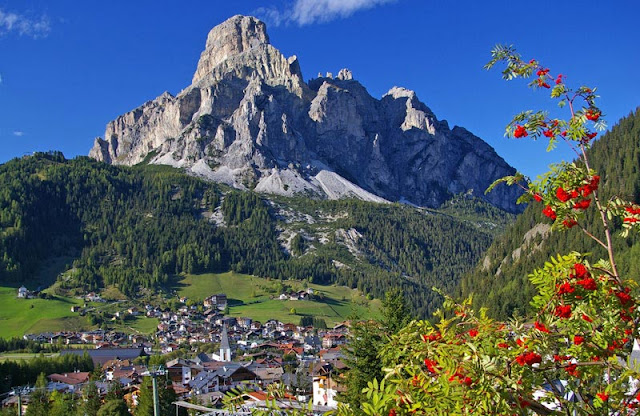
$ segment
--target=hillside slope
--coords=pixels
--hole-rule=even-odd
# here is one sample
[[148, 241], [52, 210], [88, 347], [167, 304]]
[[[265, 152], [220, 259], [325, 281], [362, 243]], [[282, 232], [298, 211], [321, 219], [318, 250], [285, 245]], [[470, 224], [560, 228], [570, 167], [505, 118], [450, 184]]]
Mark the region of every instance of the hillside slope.
[[[549, 220], [541, 214], [541, 204], [532, 203], [516, 221], [503, 235], [496, 239], [474, 271], [462, 279], [459, 290], [462, 295], [475, 294], [474, 302], [476, 306], [486, 306], [495, 317], [506, 318], [516, 313], [523, 314], [529, 311], [529, 302], [533, 295], [533, 288], [527, 277], [534, 269], [541, 266], [552, 255], [570, 251], [591, 252], [594, 259], [606, 258], [604, 250], [576, 228], [563, 232], [550, 232]], [[595, 142], [588, 152], [591, 165], [602, 177], [600, 184], [600, 198], [605, 201], [615, 195], [630, 201], [640, 202], [640, 107], [618, 122], [612, 129]], [[634, 278], [640, 277], [640, 237], [633, 235], [626, 239], [614, 238], [615, 245], [618, 255], [619, 269], [624, 275]], [[587, 212], [586, 222], [595, 225], [594, 231], [601, 236], [602, 226], [594, 217], [595, 210]]]
[[492, 240], [496, 230], [504, 227], [511, 216], [484, 202], [462, 198], [460, 214], [452, 204], [443, 212], [393, 204], [381, 204], [356, 200], [316, 201], [305, 198], [263, 197], [251, 192], [234, 190], [193, 177], [171, 167], [151, 165], [121, 167], [104, 164], [85, 157], [67, 161], [60, 153], [53, 152], [15, 159], [0, 166], [0, 283], [4, 285], [35, 284], [32, 277], [50, 257], [70, 256], [74, 260], [58, 285], [61, 290], [94, 290], [113, 284], [126, 294], [134, 297], [141, 287], [157, 288], [169, 285], [176, 274], [230, 271], [279, 279], [309, 279], [318, 284], [339, 283], [380, 298], [391, 286], [402, 286], [417, 314], [425, 316], [440, 302], [430, 289], [435, 285], [449, 291], [455, 288], [460, 277], [478, 261]]

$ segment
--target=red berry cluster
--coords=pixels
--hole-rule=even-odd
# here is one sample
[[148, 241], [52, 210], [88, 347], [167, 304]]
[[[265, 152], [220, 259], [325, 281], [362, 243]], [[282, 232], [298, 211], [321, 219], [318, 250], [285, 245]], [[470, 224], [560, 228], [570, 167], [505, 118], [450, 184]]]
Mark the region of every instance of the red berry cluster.
[[521, 354], [516, 357], [516, 362], [522, 366], [527, 365], [532, 366], [533, 364], [540, 363], [542, 362], [542, 358], [541, 355], [534, 352], [526, 352]]
[[[569, 274], [569, 280], [562, 283], [556, 284], [556, 295], [562, 297], [575, 293], [577, 287], [581, 287], [586, 292], [594, 292], [597, 288], [597, 283], [583, 264], [577, 263], [573, 265], [574, 273]], [[571, 305], [558, 305], [554, 312], [555, 317], [568, 318], [571, 316]], [[582, 299], [585, 292], [578, 292], [582, 294], [575, 294], [575, 299]], [[583, 318], [589, 322], [590, 322], [588, 316], [583, 314]]]
[[441, 339], [441, 334], [438, 332], [431, 334], [428, 335], [424, 334], [422, 336], [423, 341], [426, 342], [432, 342], [437, 341]]
[[585, 112], [585, 116], [588, 120], [596, 122], [599, 118], [601, 114], [601, 113], [598, 109], [590, 108]]
[[425, 366], [426, 366], [428, 371], [432, 374], [436, 374], [439, 372], [439, 368], [437, 365], [437, 361], [433, 360], [428, 359], [430, 358], [425, 358], [424, 361]]
[[540, 87], [546, 88], [550, 88], [550, 85], [546, 82], [546, 78], [550, 76], [548, 75], [549, 71], [549, 68], [544, 68], [546, 69], [539, 69], [535, 74], [539, 77], [536, 81], [537, 85]]
[[542, 323], [538, 321], [537, 320], [534, 324], [534, 327], [541, 332], [548, 333], [552, 332]]
[[[574, 189], [566, 190], [561, 186], [556, 189], [555, 195], [558, 201], [562, 203], [566, 203], [572, 200], [577, 200], [573, 203], [572, 208], [578, 210], [585, 210], [591, 205], [591, 199], [587, 197], [589, 196], [598, 189], [600, 178], [597, 174], [591, 177], [587, 183]], [[557, 218], [557, 213], [553, 206], [548, 205], [541, 211], [544, 215], [555, 221]], [[563, 225], [568, 228], [574, 227], [578, 222], [571, 218], [563, 219]], [[538, 194], [534, 194], [534, 199], [538, 201], [542, 201], [542, 197]]]
[[625, 206], [625, 211], [631, 216], [624, 217], [623, 222], [631, 224], [635, 223], [640, 221], [640, 207], [639, 207], [631, 205], [626, 207]]
[[554, 312], [554, 315], [561, 318], [567, 319], [571, 317], [572, 309], [571, 305], [557, 305]]
[[514, 137], [517, 138], [527, 137], [528, 135], [528, 133], [526, 129], [521, 125], [516, 125], [516, 128], [514, 132]]
[[464, 375], [461, 370], [458, 370], [455, 374], [450, 377], [449, 378], [449, 382], [454, 381], [457, 379], [459, 383], [465, 385], [469, 387], [473, 384], [473, 380], [469, 377]]

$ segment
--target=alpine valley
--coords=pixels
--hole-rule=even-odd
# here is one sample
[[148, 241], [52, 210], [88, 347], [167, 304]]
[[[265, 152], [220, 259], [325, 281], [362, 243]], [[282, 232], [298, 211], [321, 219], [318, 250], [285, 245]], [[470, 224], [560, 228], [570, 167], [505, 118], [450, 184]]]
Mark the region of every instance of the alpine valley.
[[[449, 127], [408, 89], [393, 87], [380, 99], [373, 98], [348, 69], [304, 81], [296, 56], [287, 58], [270, 44], [264, 23], [253, 17], [234, 16], [210, 31], [191, 85], [175, 96], [166, 93], [107, 124], [104, 138], [97, 138], [88, 158], [65, 159], [60, 152], [37, 153], [0, 165], [0, 281], [3, 286], [45, 288], [45, 296], [72, 296], [101, 289], [134, 299], [154, 289], [172, 292], [185, 275], [233, 272], [277, 281], [291, 279], [358, 290], [364, 296], [380, 298], [391, 288], [400, 286], [416, 316], [427, 317], [442, 301], [431, 287], [454, 293], [462, 276], [479, 262], [496, 235], [511, 223], [521, 208], [515, 204], [519, 190], [502, 186], [486, 196], [483, 191], [496, 179], [516, 172], [489, 145], [462, 127]], [[346, 292], [335, 303], [351, 296]]]

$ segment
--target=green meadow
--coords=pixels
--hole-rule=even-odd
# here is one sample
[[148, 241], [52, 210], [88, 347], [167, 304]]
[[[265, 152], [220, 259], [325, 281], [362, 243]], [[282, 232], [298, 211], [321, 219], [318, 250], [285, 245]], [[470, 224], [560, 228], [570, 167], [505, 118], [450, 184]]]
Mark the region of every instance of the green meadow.
[[[186, 275], [178, 282], [178, 294], [199, 303], [203, 301], [207, 296], [218, 293], [225, 293], [228, 299], [231, 316], [244, 316], [263, 322], [269, 319], [275, 319], [289, 323], [299, 323], [301, 317], [307, 315], [325, 319], [328, 326], [345, 320], [354, 315], [364, 317], [378, 317], [381, 305], [379, 300], [369, 300], [358, 291], [344, 286], [326, 286], [290, 280], [282, 281], [228, 272], [217, 274]], [[312, 300], [279, 300], [278, 297], [283, 289], [301, 290], [307, 287], [312, 288], [319, 298]], [[295, 314], [290, 313], [295, 308]]]
[[[71, 306], [80, 306], [84, 305], [84, 300], [71, 297], [56, 296], [52, 299], [22, 299], [17, 297], [17, 289], [12, 287], [0, 287], [0, 338], [22, 337], [24, 334], [63, 331], [74, 331], [94, 329], [86, 316], [81, 316], [77, 313], [71, 312]], [[148, 318], [143, 315], [125, 320], [124, 324], [111, 324], [114, 330], [132, 333], [150, 334], [154, 333], [159, 322], [157, 318]], [[90, 304], [98, 309], [113, 307], [109, 304]], [[121, 308], [113, 305], [114, 311]]]
[[77, 330], [89, 327], [88, 319], [70, 311], [72, 306], [81, 306], [84, 302], [79, 299], [57, 296], [53, 299], [22, 299], [17, 297], [17, 289], [12, 287], [0, 287], [0, 338], [20, 337], [27, 333], [34, 333], [67, 330]]
[[7, 361], [20, 361], [22, 360], [27, 361], [39, 357], [45, 357], [50, 358], [59, 356], [59, 353], [0, 353], [0, 362]]
[[[356, 290], [341, 286], [326, 286], [298, 281], [281, 281], [228, 272], [217, 274], [187, 275], [182, 277], [177, 286], [178, 294], [199, 303], [211, 294], [224, 293], [228, 296], [231, 316], [245, 316], [263, 322], [269, 319], [275, 319], [285, 322], [299, 324], [301, 316], [311, 316], [324, 319], [328, 326], [346, 320], [351, 316], [374, 317], [379, 316], [380, 300], [369, 300]], [[0, 338], [20, 337], [28, 333], [88, 330], [96, 327], [91, 326], [87, 318], [71, 311], [71, 306], [82, 306], [85, 301], [72, 297], [56, 296], [52, 299], [22, 299], [17, 297], [17, 287], [0, 287]], [[131, 333], [152, 334], [158, 325], [158, 319], [138, 316], [127, 320], [122, 324], [112, 325], [113, 329]], [[313, 300], [279, 300], [278, 297], [283, 290], [300, 290], [311, 287], [319, 296]], [[124, 305], [104, 304], [91, 304], [99, 309], [122, 309]]]

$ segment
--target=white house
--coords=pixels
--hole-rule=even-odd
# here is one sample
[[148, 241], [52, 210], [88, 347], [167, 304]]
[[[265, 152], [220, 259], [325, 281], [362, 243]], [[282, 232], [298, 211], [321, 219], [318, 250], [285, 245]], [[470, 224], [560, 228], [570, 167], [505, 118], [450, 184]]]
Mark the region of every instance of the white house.
[[22, 286], [18, 289], [18, 297], [21, 298], [27, 298], [28, 296], [28, 291], [26, 287]]
[[326, 406], [333, 408], [337, 408], [338, 403], [336, 397], [339, 392], [344, 392], [345, 386], [338, 383], [338, 367], [344, 368], [344, 363], [337, 361], [334, 363], [321, 363], [313, 370], [313, 405]]

